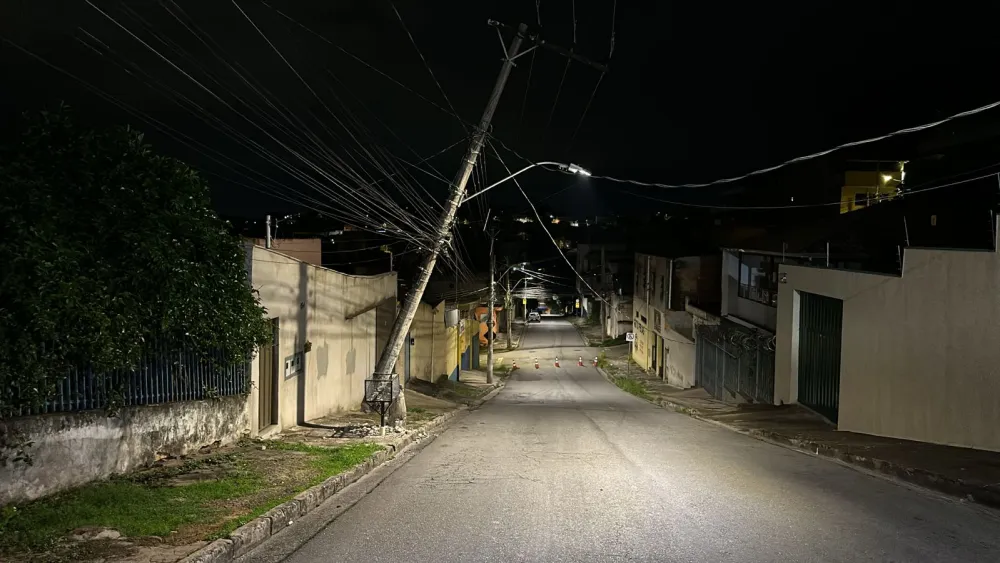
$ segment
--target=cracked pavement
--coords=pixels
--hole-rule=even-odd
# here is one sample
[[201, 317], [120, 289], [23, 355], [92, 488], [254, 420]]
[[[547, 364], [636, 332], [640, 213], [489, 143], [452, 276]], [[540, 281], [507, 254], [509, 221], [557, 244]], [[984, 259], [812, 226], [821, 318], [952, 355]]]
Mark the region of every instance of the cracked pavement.
[[[577, 367], [575, 355], [558, 370], [548, 360], [539, 371], [524, 363], [495, 399], [457, 421], [317, 533], [284, 559], [290, 563], [341, 562], [559, 562], [563, 561], [736, 562], [809, 561], [836, 562], [971, 562], [1000, 560], [1000, 519], [994, 511], [877, 477], [828, 461], [756, 440], [658, 407], [620, 391], [589, 366]], [[519, 358], [529, 357], [546, 345], [547, 355], [579, 349], [586, 360], [588, 352], [568, 321], [548, 319], [529, 328]], [[283, 531], [270, 542], [293, 541]]]

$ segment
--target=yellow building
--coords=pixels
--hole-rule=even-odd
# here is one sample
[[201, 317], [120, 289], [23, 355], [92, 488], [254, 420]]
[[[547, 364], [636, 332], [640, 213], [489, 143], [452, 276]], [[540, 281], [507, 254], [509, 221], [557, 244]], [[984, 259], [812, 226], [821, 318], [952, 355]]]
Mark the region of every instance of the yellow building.
[[856, 169], [845, 172], [844, 184], [841, 190], [841, 198], [840, 213], [843, 214], [865, 208], [880, 202], [890, 200], [897, 196], [900, 188], [905, 178], [904, 161], [897, 162], [877, 162], [853, 163]]

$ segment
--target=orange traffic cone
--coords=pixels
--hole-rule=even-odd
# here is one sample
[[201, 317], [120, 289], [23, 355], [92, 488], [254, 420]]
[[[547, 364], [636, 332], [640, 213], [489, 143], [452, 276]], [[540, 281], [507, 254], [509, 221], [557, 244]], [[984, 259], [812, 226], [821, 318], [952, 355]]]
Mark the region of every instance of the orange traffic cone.
[[582, 355], [578, 360], [578, 366], [582, 367], [584, 364], [583, 365]]
[[539, 369], [539, 365], [538, 360], [539, 359], [535, 358], [534, 363], [535, 369]]
[[517, 370], [518, 368], [516, 361], [517, 360], [513, 361], [512, 362], [512, 371]]
[[598, 357], [595, 357], [593, 361], [593, 367], [597, 367], [598, 365]]
[[555, 367], [559, 368], [560, 366], [558, 356], [555, 360]]

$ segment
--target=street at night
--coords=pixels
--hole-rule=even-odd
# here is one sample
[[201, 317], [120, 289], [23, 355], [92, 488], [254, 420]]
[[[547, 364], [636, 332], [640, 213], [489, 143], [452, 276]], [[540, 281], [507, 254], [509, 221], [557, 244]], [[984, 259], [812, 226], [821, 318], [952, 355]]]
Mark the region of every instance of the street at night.
[[1000, 51], [994, 20], [955, 6], [902, 6], [897, 2], [724, 3], [664, 1], [164, 0], [0, 1], [0, 217], [0, 563], [432, 563], [519, 562], [836, 563], [999, 563], [1000, 550], [1000, 103], [991, 73]]
[[[540, 370], [527, 365], [527, 351], [516, 355], [526, 361], [495, 399], [460, 419], [383, 480], [365, 479], [353, 486], [368, 491], [353, 507], [326, 525], [321, 511], [242, 559], [240, 563], [282, 561], [291, 563], [436, 561], [444, 563], [501, 561], [602, 562], [615, 561], [728, 562], [819, 561], [829, 562], [908, 561], [963, 562], [992, 560], [1000, 545], [996, 532], [1000, 519], [988, 510], [867, 474], [832, 462], [766, 443], [652, 405], [612, 386], [592, 366], [580, 367], [574, 361], [551, 365], [556, 353], [573, 354], [575, 330], [567, 321], [548, 319], [528, 327], [524, 350], [539, 348]], [[561, 339], [564, 348], [543, 348], [555, 339]]]

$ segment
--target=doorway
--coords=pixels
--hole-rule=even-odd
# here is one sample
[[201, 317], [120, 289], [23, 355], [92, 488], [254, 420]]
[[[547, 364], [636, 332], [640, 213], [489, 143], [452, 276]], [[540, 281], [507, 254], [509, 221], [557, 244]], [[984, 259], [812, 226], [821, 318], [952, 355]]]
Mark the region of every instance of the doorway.
[[653, 344], [651, 348], [651, 357], [650, 368], [653, 374], [658, 373], [658, 353], [660, 345], [660, 338], [658, 334], [651, 332], [653, 339]]
[[279, 337], [279, 318], [270, 319], [272, 337], [270, 343], [260, 347], [259, 354], [258, 425], [258, 431], [278, 423], [278, 365], [279, 351], [278, 347]]
[[798, 392], [798, 402], [812, 409], [836, 424], [838, 418], [841, 348], [843, 313], [843, 301], [828, 297], [804, 292], [800, 292]]

